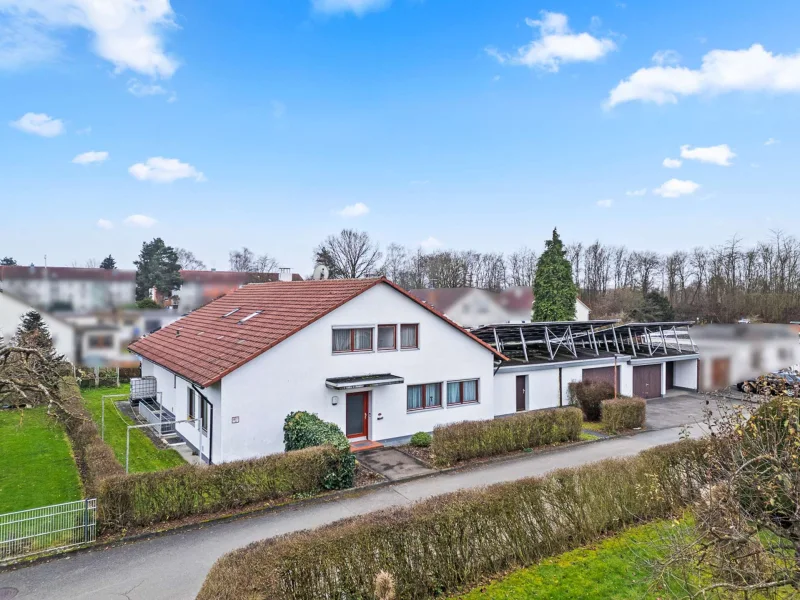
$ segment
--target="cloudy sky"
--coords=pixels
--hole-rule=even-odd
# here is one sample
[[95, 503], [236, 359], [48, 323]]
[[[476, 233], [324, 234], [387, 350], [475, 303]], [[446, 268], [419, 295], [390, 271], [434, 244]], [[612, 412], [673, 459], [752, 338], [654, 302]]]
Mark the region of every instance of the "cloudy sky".
[[662, 251], [718, 243], [737, 233], [751, 243], [776, 228], [798, 235], [797, 204], [800, 119], [800, 2], [598, 0], [593, 2], [492, 0], [229, 0], [0, 0], [0, 256], [11, 255], [21, 263], [68, 265], [111, 254], [129, 268], [144, 240], [160, 235], [169, 244], [188, 248], [210, 266], [226, 268], [228, 251], [243, 244], [303, 273], [311, 272], [311, 248], [325, 236], [347, 226], [367, 230], [383, 243], [509, 251], [524, 244], [538, 249], [554, 225], [567, 240], [600, 240]]

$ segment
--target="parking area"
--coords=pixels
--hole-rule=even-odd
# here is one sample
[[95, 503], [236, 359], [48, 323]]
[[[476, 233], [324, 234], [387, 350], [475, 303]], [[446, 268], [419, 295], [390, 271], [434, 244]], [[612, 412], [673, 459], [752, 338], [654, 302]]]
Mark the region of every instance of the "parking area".
[[702, 424], [705, 419], [704, 410], [711, 410], [713, 414], [717, 414], [721, 406], [733, 406], [737, 403], [725, 398], [692, 392], [683, 392], [679, 393], [673, 393], [665, 397], [647, 400], [647, 411], [646, 428], [652, 430], [659, 430], [687, 425]]

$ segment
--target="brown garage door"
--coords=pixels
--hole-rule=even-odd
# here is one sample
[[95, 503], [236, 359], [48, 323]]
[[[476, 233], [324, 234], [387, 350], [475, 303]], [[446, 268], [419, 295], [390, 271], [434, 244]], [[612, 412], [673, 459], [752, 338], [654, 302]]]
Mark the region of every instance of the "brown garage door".
[[633, 366], [633, 395], [646, 399], [661, 397], [661, 364], [654, 365]]
[[[614, 386], [614, 367], [602, 367], [600, 368], [584, 368], [582, 371], [582, 382], [606, 382]], [[619, 379], [619, 372], [617, 372], [617, 379]]]

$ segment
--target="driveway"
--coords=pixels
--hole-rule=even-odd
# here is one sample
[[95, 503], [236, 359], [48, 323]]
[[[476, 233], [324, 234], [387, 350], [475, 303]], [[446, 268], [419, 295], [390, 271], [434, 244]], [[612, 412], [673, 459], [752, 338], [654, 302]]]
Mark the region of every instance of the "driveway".
[[652, 399], [647, 401], [647, 408], [646, 425], [648, 430], [661, 430], [671, 428], [678, 428], [688, 425], [703, 425], [705, 419], [704, 410], [711, 410], [712, 415], [717, 415], [722, 407], [733, 407], [739, 403], [729, 399], [690, 392], [680, 393], [672, 392], [668, 397]]
[[18, 599], [56, 600], [65, 598], [78, 599], [178, 600], [194, 598], [211, 566], [221, 555], [255, 541], [326, 524], [345, 518], [387, 508], [406, 505], [435, 495], [543, 474], [554, 469], [577, 466], [608, 458], [634, 455], [648, 448], [678, 441], [681, 428], [670, 428], [587, 444], [541, 454], [527, 455], [511, 460], [487, 464], [477, 468], [449, 472], [368, 490], [360, 490], [344, 496], [313, 501], [236, 520], [227, 521], [140, 541], [71, 554], [11, 571], [0, 571], [0, 588], [7, 587], [19, 590]]
[[356, 456], [359, 461], [391, 481], [397, 481], [421, 475], [434, 473], [434, 471], [416, 459], [396, 449], [389, 447], [385, 447], [377, 449], [359, 452]]

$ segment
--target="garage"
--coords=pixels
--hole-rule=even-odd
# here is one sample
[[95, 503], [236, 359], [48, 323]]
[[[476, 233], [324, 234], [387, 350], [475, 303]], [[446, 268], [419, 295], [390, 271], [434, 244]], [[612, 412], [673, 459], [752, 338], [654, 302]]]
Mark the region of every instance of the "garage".
[[675, 379], [675, 363], [670, 361], [670, 362], [665, 363], [666, 375], [665, 387], [666, 391], [673, 389], [675, 385], [674, 383]]
[[656, 364], [652, 365], [633, 366], [633, 395], [639, 397], [646, 399], [656, 398], [661, 396], [661, 364]]
[[[606, 382], [614, 386], [614, 375], [615, 367], [611, 366], [612, 367], [584, 368], [582, 371], [582, 380], [584, 383], [589, 382]], [[617, 384], [619, 381], [619, 369], [617, 369]]]

